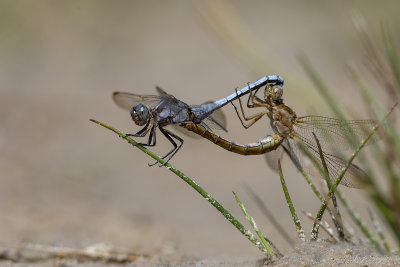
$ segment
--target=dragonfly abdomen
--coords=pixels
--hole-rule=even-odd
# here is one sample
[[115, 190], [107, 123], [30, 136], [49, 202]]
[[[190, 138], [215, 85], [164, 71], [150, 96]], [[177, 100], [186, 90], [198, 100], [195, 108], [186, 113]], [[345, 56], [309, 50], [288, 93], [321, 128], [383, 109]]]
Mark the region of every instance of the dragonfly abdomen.
[[257, 155], [266, 153], [276, 149], [282, 142], [284, 138], [277, 134], [269, 135], [265, 137], [259, 141], [254, 143], [250, 143], [245, 145], [236, 143], [232, 141], [227, 140], [209, 131], [201, 125], [193, 123], [183, 123], [179, 125], [193, 132], [212, 142], [221, 147], [229, 151], [242, 155]]

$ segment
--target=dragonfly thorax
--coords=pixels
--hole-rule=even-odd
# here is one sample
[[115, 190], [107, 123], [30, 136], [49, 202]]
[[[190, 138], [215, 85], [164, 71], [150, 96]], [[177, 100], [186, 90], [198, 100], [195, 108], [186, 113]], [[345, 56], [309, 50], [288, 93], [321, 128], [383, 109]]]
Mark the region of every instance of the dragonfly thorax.
[[134, 121], [136, 125], [141, 126], [145, 125], [148, 121], [150, 118], [149, 110], [146, 106], [142, 104], [138, 104], [132, 108], [130, 113], [133, 121]]
[[277, 133], [281, 134], [286, 137], [290, 135], [293, 131], [293, 124], [295, 121], [297, 117], [295, 112], [284, 104], [283, 104], [273, 107], [272, 114], [272, 119], [271, 123], [273, 130]]

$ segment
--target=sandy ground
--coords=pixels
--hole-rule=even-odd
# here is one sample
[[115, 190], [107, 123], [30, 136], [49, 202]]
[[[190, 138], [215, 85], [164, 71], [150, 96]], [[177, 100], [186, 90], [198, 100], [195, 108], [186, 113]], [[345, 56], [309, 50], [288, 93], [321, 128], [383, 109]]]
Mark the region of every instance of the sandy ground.
[[224, 266], [399, 266], [399, 257], [383, 255], [374, 248], [363, 241], [357, 241], [353, 243], [336, 243], [326, 240], [321, 239], [315, 242], [304, 242], [300, 244], [292, 251], [286, 253], [278, 258], [264, 259], [266, 258], [255, 258], [250, 260], [212, 259], [196, 259], [188, 257], [175, 255], [154, 254], [148, 255], [136, 255], [127, 253], [115, 252], [110, 251], [108, 247], [99, 245], [90, 247], [80, 251], [74, 250], [69, 251], [65, 248], [57, 248], [53, 247], [51, 252], [49, 247], [31, 244], [30, 246], [23, 249], [9, 249], [0, 251], [0, 257], [8, 260], [2, 262], [1, 266], [122, 266]]
[[[0, 81], [0, 246], [5, 251], [21, 248], [24, 243], [80, 249], [103, 243], [118, 251], [128, 251], [152, 259], [142, 264], [169, 263], [198, 266], [227, 263], [255, 266], [263, 256], [200, 196], [165, 168], [146, 166], [152, 160], [109, 132], [89, 122], [89, 118], [99, 119], [129, 133], [138, 131], [126, 111], [120, 109], [112, 102], [111, 93], [116, 90], [145, 94], [155, 94], [154, 86], [158, 85], [189, 104], [198, 104], [208, 100], [221, 98], [267, 74], [278, 74], [285, 77], [285, 101], [300, 114], [306, 114], [309, 109], [326, 116], [327, 108], [320, 101], [297, 61], [297, 55], [306, 54], [329, 84], [336, 85], [334, 89], [344, 106], [362, 117], [363, 107], [354, 105], [360, 98], [346, 77], [345, 64], [351, 62], [360, 67], [363, 57], [351, 19], [352, 12], [356, 11], [368, 18], [373, 33], [379, 34], [379, 21], [389, 21], [394, 33], [399, 33], [397, 1], [388, 1], [384, 4], [371, 1], [338, 1], [334, 3], [277, 1], [223, 2], [213, 5], [205, 1], [118, 1], [116, 5], [106, 1], [0, 1]], [[235, 202], [232, 191], [237, 192], [265, 233], [286, 256], [275, 263], [285, 266], [285, 259], [291, 260], [302, 251], [313, 251], [315, 245], [302, 245], [292, 253], [294, 244], [288, 244], [258, 209], [244, 188], [245, 184], [253, 188], [295, 241], [296, 236], [276, 174], [268, 169], [262, 156], [244, 157], [226, 152], [207, 141], [185, 138], [185, 145], [170, 163], [194, 179], [244, 223], [243, 217]], [[265, 52], [254, 51], [253, 57], [264, 63], [261, 68], [237, 52], [237, 47], [212, 25], [213, 18], [226, 19], [227, 10], [236, 14], [237, 24], [227, 24], [233, 30], [240, 30], [238, 25], [245, 25], [244, 29], [258, 40], [249, 39], [249, 47], [257, 46]], [[283, 161], [285, 176], [295, 204], [298, 208], [315, 213], [319, 203], [289, 161]], [[223, 109], [227, 116], [229, 133], [223, 135], [240, 143], [254, 142], [271, 131], [264, 120], [248, 130], [242, 128], [231, 106]], [[364, 215], [368, 204], [360, 191], [344, 188], [345, 192]], [[50, 260], [47, 266], [104, 266], [101, 262], [88, 263], [64, 259], [68, 262]], [[349, 257], [344, 251], [348, 245], [338, 245], [327, 254], [313, 259], [320, 264], [334, 253]], [[155, 152], [162, 154], [170, 148], [170, 144], [159, 135]], [[0, 260], [2, 266], [43, 266], [44, 263], [15, 263]], [[306, 229], [310, 229], [311, 222], [301, 214]], [[304, 253], [304, 266], [312, 256]], [[353, 255], [358, 255], [358, 248], [353, 248]]]

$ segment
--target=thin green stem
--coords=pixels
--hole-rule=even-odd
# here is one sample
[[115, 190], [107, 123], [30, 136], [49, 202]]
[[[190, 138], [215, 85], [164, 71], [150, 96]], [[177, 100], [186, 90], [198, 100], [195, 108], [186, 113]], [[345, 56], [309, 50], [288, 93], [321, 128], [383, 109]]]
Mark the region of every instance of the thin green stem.
[[291, 152], [286, 149], [287, 148], [283, 146], [283, 148], [295, 166], [305, 179], [308, 184], [311, 188], [315, 195], [317, 196], [321, 203], [323, 203], [324, 200], [321, 194], [311, 180], [302, 167], [293, 156]]
[[296, 230], [300, 239], [300, 240], [305, 241], [305, 236], [304, 231], [301, 225], [300, 221], [296, 212], [292, 201], [288, 190], [285, 182], [281, 166], [280, 160], [278, 160], [278, 164], [280, 179], [283, 191], [289, 208], [290, 212], [292, 216], [293, 221], [296, 226]]
[[132, 139], [128, 136], [116, 129], [101, 122], [91, 119], [89, 120], [104, 127], [114, 132], [134, 146], [136, 147], [157, 161], [179, 177], [183, 180], [188, 184], [202, 196], [213, 206], [230, 222], [245, 236], [262, 252], [267, 256], [269, 256], [268, 252], [262, 243], [247, 229], [234, 217], [216, 200], [194, 181], [188, 177], [183, 173], [164, 160], [148, 149], [144, 147]]
[[274, 253], [268, 241], [266, 241], [263, 234], [259, 228], [258, 227], [254, 219], [248, 212], [243, 204], [238, 197], [235, 192], [233, 192], [234, 196], [235, 196], [236, 200], [245, 216], [255, 231], [262, 242], [264, 246], [268, 252], [271, 257], [275, 256], [274, 255]]
[[[363, 140], [357, 149], [356, 149], [347, 162], [345, 166], [339, 174], [335, 182], [330, 189], [328, 194], [328, 198], [330, 198], [335, 192], [344, 175], [354, 159], [372, 136], [376, 131], [380, 125], [376, 125], [369, 133], [367, 137]], [[322, 216], [327, 206], [327, 201], [326, 203], [325, 199], [319, 210], [316, 217], [322, 218]], [[363, 231], [364, 233], [371, 241], [376, 247], [379, 247], [379, 245], [369, 232], [370, 231], [367, 232]], [[396, 103], [389, 111], [381, 121], [385, 121], [388, 116], [390, 115], [394, 108], [397, 104]]]
[[268, 208], [264, 201], [255, 193], [251, 187], [246, 184], [245, 184], [249, 194], [253, 197], [253, 199], [255, 202], [259, 207], [263, 213], [270, 221], [275, 227], [288, 244], [294, 248], [293, 243], [294, 245], [294, 241], [292, 239], [282, 226], [280, 222], [277, 221], [272, 213]]
[[[337, 203], [335, 194], [332, 194], [332, 195], [331, 199], [336, 212], [335, 213], [332, 209], [331, 214], [332, 220], [337, 230], [339, 237], [342, 241], [345, 237], [343, 229], [342, 221], [339, 209]], [[318, 148], [319, 154], [323, 169], [321, 167], [321, 169], [329, 190], [332, 186], [332, 182], [329, 173], [328, 167], [326, 163], [324, 155], [319, 140], [315, 134], [314, 132], [312, 133], [315, 139]], [[317, 165], [319, 165], [318, 162]]]

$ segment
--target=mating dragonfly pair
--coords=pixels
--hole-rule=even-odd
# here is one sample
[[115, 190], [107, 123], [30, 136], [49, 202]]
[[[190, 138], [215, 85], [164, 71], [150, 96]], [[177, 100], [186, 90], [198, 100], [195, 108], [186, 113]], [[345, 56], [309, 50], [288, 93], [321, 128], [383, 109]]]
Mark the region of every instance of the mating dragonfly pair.
[[[347, 162], [329, 152], [331, 148], [327, 145], [334, 139], [338, 145], [346, 146], [348, 136], [353, 136], [357, 140], [361, 140], [377, 122], [373, 120], [358, 120], [346, 121], [319, 116], [310, 116], [298, 117], [292, 109], [284, 104], [282, 100], [284, 79], [276, 75], [262, 77], [263, 78], [220, 100], [199, 105], [189, 105], [157, 87], [158, 95], [139, 95], [130, 93], [118, 92], [113, 92], [113, 98], [116, 104], [125, 109], [129, 110], [132, 118], [136, 125], [144, 127], [135, 134], [127, 134], [128, 136], [141, 137], [149, 135], [147, 143], [140, 143], [145, 146], [156, 146], [156, 128], [172, 143], [173, 147], [163, 158], [169, 161], [183, 145], [183, 139], [163, 127], [174, 125], [182, 127], [207, 139], [226, 150], [243, 155], [255, 155], [267, 153], [268, 164], [276, 169], [277, 159], [283, 155], [283, 149], [302, 167], [303, 152], [300, 143], [306, 147], [317, 160], [321, 160], [316, 138], [320, 141], [323, 157], [326, 163], [328, 171], [335, 178]], [[229, 141], [213, 133], [211, 129], [221, 129], [226, 131], [224, 117], [219, 109], [235, 100], [239, 101], [241, 112], [233, 105], [242, 125], [246, 128], [250, 127], [265, 115], [269, 117], [274, 134], [268, 135], [256, 142], [244, 145]], [[363, 171], [352, 163], [340, 183], [348, 187], [359, 187], [359, 178], [365, 175]], [[243, 106], [240, 98], [248, 93], [247, 108], [265, 108], [265, 110], [250, 116], [245, 116]], [[264, 99], [257, 97], [257, 93], [264, 85]]]

